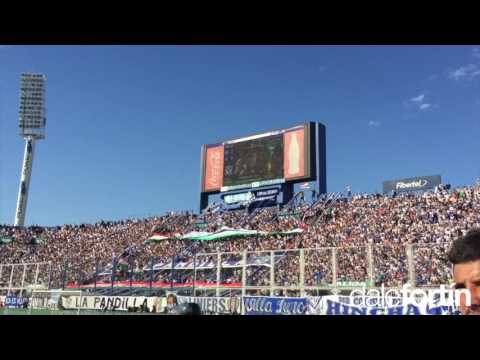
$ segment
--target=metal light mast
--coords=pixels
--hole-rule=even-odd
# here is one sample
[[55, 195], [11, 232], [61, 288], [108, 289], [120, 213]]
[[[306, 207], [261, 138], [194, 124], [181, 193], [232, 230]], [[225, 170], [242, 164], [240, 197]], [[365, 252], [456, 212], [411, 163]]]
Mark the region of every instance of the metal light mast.
[[23, 73], [21, 76], [21, 85], [20, 102], [19, 119], [20, 135], [24, 138], [26, 142], [17, 203], [15, 218], [15, 226], [24, 226], [32, 167], [36, 140], [45, 139], [46, 114], [45, 101], [45, 85], [46, 77], [41, 74], [35, 74]]

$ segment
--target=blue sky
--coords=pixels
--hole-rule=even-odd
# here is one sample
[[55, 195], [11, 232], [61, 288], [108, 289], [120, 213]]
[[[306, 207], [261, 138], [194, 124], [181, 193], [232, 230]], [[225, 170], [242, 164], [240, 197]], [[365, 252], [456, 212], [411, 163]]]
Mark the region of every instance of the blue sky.
[[199, 195], [200, 145], [310, 121], [322, 121], [327, 127], [327, 191], [343, 191], [347, 184], [356, 192], [381, 191], [382, 181], [421, 175], [441, 174], [444, 181], [457, 185], [471, 184], [479, 177], [480, 101], [480, 46], [0, 46], [0, 223], [13, 223], [24, 145], [17, 129], [20, 73], [39, 72], [47, 75], [47, 139], [38, 143], [33, 168], [26, 224], [54, 225], [160, 214], [168, 210], [198, 210]]

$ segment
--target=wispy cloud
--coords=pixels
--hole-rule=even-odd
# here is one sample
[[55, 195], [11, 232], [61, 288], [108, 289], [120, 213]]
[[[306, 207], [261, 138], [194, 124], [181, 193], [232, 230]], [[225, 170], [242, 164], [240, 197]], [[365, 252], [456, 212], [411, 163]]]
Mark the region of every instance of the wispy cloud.
[[425, 96], [426, 95], [422, 94], [416, 97], [411, 98], [410, 101], [415, 102], [417, 102], [422, 103], [425, 97]]
[[379, 121], [369, 121], [368, 124], [368, 126], [373, 127], [377, 127], [382, 123]]
[[410, 98], [409, 101], [404, 101], [404, 105], [407, 109], [413, 106], [413, 107], [417, 108], [422, 111], [429, 109], [431, 107], [436, 107], [436, 105], [432, 106], [432, 104], [428, 103], [425, 102], [425, 94], [421, 94], [417, 96]]
[[475, 77], [479, 75], [480, 75], [480, 69], [477, 65], [473, 64], [469, 64], [452, 71], [450, 71], [449, 76], [449, 78], [453, 79], [456, 81], [458, 81], [465, 78], [466, 79], [471, 80]]
[[318, 69], [321, 73], [322, 72], [327, 70], [327, 66], [322, 65], [321, 66], [320, 65]]
[[435, 80], [439, 78], [438, 74], [433, 74], [431, 75], [430, 75], [428, 79], [431, 80]]

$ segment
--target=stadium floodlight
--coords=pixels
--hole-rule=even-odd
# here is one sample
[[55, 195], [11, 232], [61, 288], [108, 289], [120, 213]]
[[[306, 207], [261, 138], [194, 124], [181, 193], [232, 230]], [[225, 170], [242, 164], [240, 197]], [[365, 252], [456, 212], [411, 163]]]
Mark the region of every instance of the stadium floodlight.
[[45, 103], [45, 87], [46, 77], [41, 74], [36, 74], [22, 73], [21, 78], [19, 120], [20, 134], [26, 141], [18, 198], [15, 217], [15, 226], [22, 226], [24, 225], [32, 167], [35, 147], [35, 140], [45, 139], [46, 112]]

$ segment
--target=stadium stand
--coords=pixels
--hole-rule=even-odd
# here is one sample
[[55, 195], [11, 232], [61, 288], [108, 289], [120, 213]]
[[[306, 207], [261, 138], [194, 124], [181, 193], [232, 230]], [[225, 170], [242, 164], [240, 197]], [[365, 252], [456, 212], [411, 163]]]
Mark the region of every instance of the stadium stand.
[[[289, 286], [299, 282], [298, 264], [299, 258], [293, 249], [318, 249], [305, 251], [305, 285], [312, 285], [332, 281], [332, 257], [329, 248], [336, 248], [336, 281], [364, 281], [369, 271], [367, 245], [372, 247], [374, 283], [396, 286], [409, 280], [409, 270], [407, 264], [406, 245], [414, 245], [415, 284], [424, 286], [448, 283], [451, 275], [446, 253], [452, 241], [474, 227], [480, 226], [480, 184], [453, 189], [439, 187], [432, 191], [399, 195], [357, 194], [346, 196], [335, 194], [320, 197], [311, 202], [297, 201], [294, 206], [263, 208], [249, 214], [245, 210], [227, 211], [213, 207], [201, 214], [185, 213], [169, 213], [163, 216], [115, 221], [101, 221], [95, 224], [69, 225], [50, 227], [35, 226], [22, 228], [9, 226], [0, 226], [0, 256], [1, 264], [50, 263], [49, 269], [39, 274], [39, 282], [49, 283], [49, 287], [58, 288], [95, 284], [95, 288], [106, 293], [115, 264], [115, 280], [126, 285], [149, 282], [166, 286], [193, 283], [214, 284], [217, 276], [215, 256], [197, 254], [233, 253], [222, 258], [222, 284], [239, 285], [241, 279], [240, 252], [249, 250], [247, 284], [268, 285], [270, 273], [268, 267], [270, 259], [254, 252], [275, 249], [275, 283], [281, 286]], [[214, 232], [224, 228], [278, 232], [299, 229], [304, 231], [284, 236], [246, 236], [217, 241], [200, 241], [174, 238], [176, 236], [199, 230], [198, 224], [202, 224], [201, 232]], [[154, 234], [162, 233], [166, 239], [155, 242], [145, 242]], [[10, 282], [8, 270], [0, 273], [0, 284]], [[32, 267], [25, 276], [30, 279], [34, 276]], [[128, 293], [121, 289], [115, 289], [117, 294]], [[19, 282], [19, 275], [15, 275], [13, 282]], [[194, 265], [194, 253], [198, 261]]]

